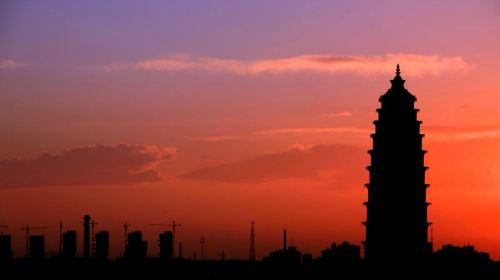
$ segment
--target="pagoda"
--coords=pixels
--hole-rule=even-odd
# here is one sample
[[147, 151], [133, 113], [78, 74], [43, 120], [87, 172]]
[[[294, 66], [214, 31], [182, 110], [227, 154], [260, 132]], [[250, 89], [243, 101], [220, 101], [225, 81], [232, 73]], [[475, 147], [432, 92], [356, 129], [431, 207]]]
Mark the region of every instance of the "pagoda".
[[365, 258], [370, 261], [397, 260], [408, 260], [421, 259], [432, 252], [432, 243], [428, 241], [428, 228], [430, 224], [427, 219], [427, 209], [429, 204], [426, 199], [426, 189], [430, 186], [424, 182], [427, 168], [424, 164], [424, 156], [426, 151], [422, 149], [422, 140], [425, 135], [420, 133], [420, 126], [422, 122], [417, 119], [417, 114], [419, 110], [415, 108], [416, 97], [405, 88], [405, 81], [401, 76], [399, 64], [396, 69], [396, 76], [391, 81], [392, 86], [386, 93], [379, 98], [381, 106], [377, 111], [379, 119], [374, 121], [375, 133], [371, 134], [373, 141], [373, 147], [369, 152], [371, 159], [371, 165], [367, 167], [369, 174], [369, 183], [365, 185], [368, 190], [368, 201], [364, 203], [367, 208], [366, 230], [365, 251]]

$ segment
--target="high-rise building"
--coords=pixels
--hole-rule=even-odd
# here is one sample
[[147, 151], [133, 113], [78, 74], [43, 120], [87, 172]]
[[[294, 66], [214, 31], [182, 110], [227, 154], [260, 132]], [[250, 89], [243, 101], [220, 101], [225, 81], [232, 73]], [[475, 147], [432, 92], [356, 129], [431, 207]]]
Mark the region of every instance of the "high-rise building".
[[77, 250], [77, 235], [76, 231], [72, 230], [65, 232], [62, 237], [63, 241], [63, 257], [66, 258], [73, 258], [76, 256]]
[[29, 238], [29, 249], [30, 247], [29, 255], [31, 259], [43, 259], [45, 254], [44, 241], [44, 236], [42, 235], [31, 235]]
[[142, 235], [141, 231], [135, 231], [128, 233], [128, 237], [127, 248], [125, 252], [125, 257], [130, 260], [136, 261], [145, 259], [147, 255], [147, 241], [142, 240]]
[[109, 232], [105, 231], [100, 231], [95, 234], [95, 241], [96, 245], [95, 256], [98, 259], [104, 260], [108, 258], [109, 254]]
[[91, 218], [88, 214], [84, 216], [83, 225], [83, 257], [90, 257], [91, 242], [90, 237], [91, 239], [90, 228], [90, 224]]
[[0, 235], [0, 262], [5, 261], [12, 259], [12, 248], [11, 235], [2, 235], [4, 234]]
[[424, 155], [426, 151], [422, 149], [422, 139], [424, 135], [420, 133], [420, 126], [422, 122], [417, 119], [418, 110], [414, 106], [416, 99], [405, 87], [398, 64], [395, 77], [391, 82], [392, 86], [386, 93], [379, 98], [382, 107], [378, 109], [378, 120], [374, 121], [375, 133], [371, 135], [373, 139], [373, 149], [369, 151], [371, 158], [371, 165], [367, 167], [369, 171], [369, 182], [366, 186], [368, 190], [367, 215], [366, 226], [365, 257], [369, 260], [402, 259], [418, 259], [432, 252], [432, 245], [428, 240], [428, 231], [427, 208], [429, 204], [426, 200], [426, 190], [429, 185], [425, 183], [425, 173], [427, 168], [424, 164]]
[[172, 231], [166, 231], [162, 233], [160, 233], [159, 238], [160, 254], [160, 258], [167, 259], [171, 259], [173, 256], [173, 236]]

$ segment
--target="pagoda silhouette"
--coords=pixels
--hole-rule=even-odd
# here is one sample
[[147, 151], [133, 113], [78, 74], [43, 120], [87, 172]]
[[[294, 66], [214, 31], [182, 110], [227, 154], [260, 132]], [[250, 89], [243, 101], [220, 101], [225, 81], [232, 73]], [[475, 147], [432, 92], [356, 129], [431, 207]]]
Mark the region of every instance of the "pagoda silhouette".
[[382, 107], [377, 110], [379, 119], [374, 121], [375, 133], [371, 134], [373, 141], [373, 149], [369, 150], [371, 157], [371, 165], [367, 167], [369, 171], [369, 183], [365, 185], [368, 190], [368, 202], [363, 203], [367, 206], [366, 233], [366, 240], [364, 241], [365, 257], [368, 261], [374, 261], [421, 260], [432, 253], [432, 243], [428, 241], [428, 228], [430, 224], [427, 219], [427, 207], [431, 204], [426, 201], [426, 189], [430, 186], [424, 182], [427, 168], [424, 164], [424, 156], [426, 151], [422, 149], [422, 139], [424, 135], [420, 133], [420, 126], [422, 122], [417, 119], [418, 110], [413, 106], [417, 99], [405, 88], [398, 63], [396, 70], [396, 75], [391, 82], [392, 86], [386, 93], [379, 98]]

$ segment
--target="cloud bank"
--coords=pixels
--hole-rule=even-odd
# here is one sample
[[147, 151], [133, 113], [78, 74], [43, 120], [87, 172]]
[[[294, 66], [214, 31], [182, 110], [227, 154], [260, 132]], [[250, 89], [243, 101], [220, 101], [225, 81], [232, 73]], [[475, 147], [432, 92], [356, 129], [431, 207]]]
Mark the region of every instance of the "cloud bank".
[[266, 135], [289, 134], [317, 134], [338, 133], [345, 133], [364, 134], [369, 135], [373, 130], [354, 127], [311, 127], [307, 128], [306, 126], [302, 128], [281, 128], [262, 130], [254, 132], [254, 135]]
[[320, 178], [323, 172], [327, 171], [335, 174], [335, 179], [339, 181], [353, 181], [349, 179], [358, 178], [364, 172], [363, 165], [366, 161], [366, 150], [356, 146], [335, 144], [336, 145], [317, 145], [310, 147], [297, 147], [285, 152], [273, 154], [269, 154], [234, 162], [213, 166], [203, 168], [192, 171], [185, 175], [186, 178], [233, 183], [257, 183], [280, 179], [297, 178]]
[[344, 73], [363, 75], [386, 74], [394, 73], [395, 64], [400, 63], [405, 76], [438, 75], [447, 72], [468, 72], [474, 67], [463, 60], [461, 56], [446, 57], [435, 55], [405, 54], [396, 54], [390, 53], [382, 56], [346, 56], [311, 54], [280, 58], [249, 60], [245, 60], [211, 57], [194, 57], [187, 54], [179, 54], [156, 59], [149, 59], [130, 64], [111, 64], [104, 67], [106, 71], [130, 70], [147, 71], [161, 71], [174, 72], [191, 70], [213, 72], [222, 72], [240, 75], [257, 75], [269, 73], [277, 74], [299, 72], [316, 72], [333, 74]]
[[457, 126], [442, 126], [430, 125], [425, 127], [425, 129], [430, 137], [429, 141], [430, 140], [437, 141], [463, 141], [479, 139], [500, 138], [500, 125], [476, 126], [463, 127]]
[[322, 117], [327, 118], [342, 118], [349, 117], [353, 116], [354, 112], [344, 111], [336, 113], [329, 113], [321, 114]]
[[53, 186], [100, 185], [123, 185], [138, 184], [146, 182], [156, 182], [164, 180], [155, 168], [163, 161], [170, 159], [175, 155], [175, 148], [171, 147], [145, 146], [138, 146], [123, 144], [113, 146], [106, 146], [98, 145], [68, 150], [56, 155], [45, 154], [33, 159], [12, 159], [0, 161], [0, 188], [48, 187]]
[[14, 70], [25, 66], [25, 63], [18, 62], [14, 60], [10, 59], [0, 59], [0, 70]]

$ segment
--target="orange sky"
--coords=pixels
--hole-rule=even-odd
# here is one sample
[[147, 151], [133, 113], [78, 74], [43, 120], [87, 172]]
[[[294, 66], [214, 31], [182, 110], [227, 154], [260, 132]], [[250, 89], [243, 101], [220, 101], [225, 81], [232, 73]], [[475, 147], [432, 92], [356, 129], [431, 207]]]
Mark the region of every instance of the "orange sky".
[[146, 234], [150, 255], [157, 254], [156, 236], [161, 229], [148, 224], [181, 221], [177, 239], [184, 241], [185, 256], [199, 249], [199, 238], [205, 236], [209, 258], [224, 249], [230, 258], [248, 257], [250, 221], [255, 219], [257, 256], [261, 257], [280, 246], [283, 226], [288, 229], [290, 241], [302, 250], [317, 255], [332, 242], [347, 240], [359, 245], [364, 238], [365, 207], [368, 151], [379, 96], [387, 90], [396, 63], [400, 63], [407, 88], [417, 97], [427, 158], [430, 208], [428, 217], [434, 224], [435, 249], [445, 243], [472, 244], [500, 259], [500, 176], [497, 171], [500, 166], [500, 85], [495, 75], [500, 71], [500, 36], [499, 7], [495, 1], [466, 1], [420, 2], [410, 6], [385, 0], [376, 5], [368, 1], [299, 2], [257, 1], [252, 4], [208, 3], [198, 6], [183, 0], [145, 6], [133, 1], [101, 3], [91, 1], [74, 6], [5, 2], [0, 34], [0, 224], [10, 225], [3, 231], [14, 235], [15, 254], [20, 257], [24, 251], [22, 225], [47, 226], [48, 251], [57, 251], [58, 222], [62, 219], [67, 229], [82, 230], [80, 222], [84, 214], [91, 214], [99, 224], [97, 229], [111, 231], [112, 256], [119, 255], [123, 244], [122, 225], [125, 220]]

